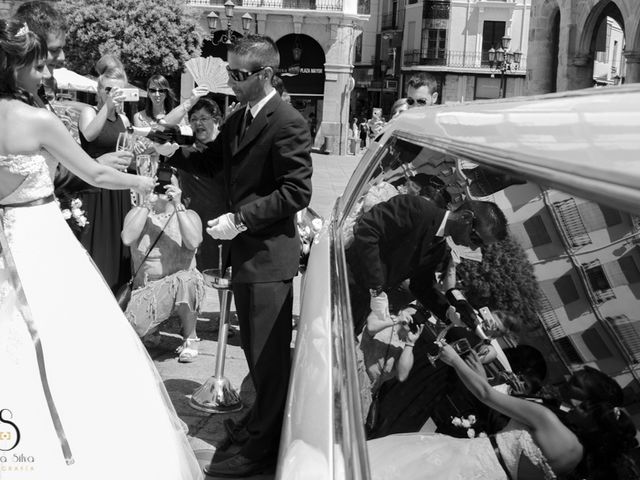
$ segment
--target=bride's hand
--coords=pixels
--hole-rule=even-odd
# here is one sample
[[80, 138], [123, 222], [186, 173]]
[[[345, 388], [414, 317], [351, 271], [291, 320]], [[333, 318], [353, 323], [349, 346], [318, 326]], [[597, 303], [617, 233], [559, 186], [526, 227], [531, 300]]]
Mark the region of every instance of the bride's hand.
[[133, 160], [133, 153], [126, 151], [119, 151], [117, 152], [112, 152], [104, 154], [97, 158], [97, 162], [103, 165], [108, 166], [120, 171], [125, 171], [129, 166]]
[[156, 180], [154, 178], [143, 176], [137, 176], [138, 182], [138, 186], [133, 189], [138, 193], [140, 193], [143, 198], [145, 198], [151, 194], [156, 184]]

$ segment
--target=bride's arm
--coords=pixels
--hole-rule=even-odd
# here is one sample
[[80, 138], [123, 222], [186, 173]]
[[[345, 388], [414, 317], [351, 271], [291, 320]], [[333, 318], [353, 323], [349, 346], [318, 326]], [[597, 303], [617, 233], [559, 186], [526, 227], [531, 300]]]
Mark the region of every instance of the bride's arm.
[[33, 113], [33, 131], [42, 147], [49, 151], [53, 156], [73, 173], [90, 184], [96, 187], [115, 190], [122, 189], [133, 189], [144, 195], [148, 194], [153, 188], [155, 181], [148, 177], [127, 174], [110, 167], [105, 166], [93, 161], [74, 140], [63, 124], [56, 116], [44, 109], [39, 109]]

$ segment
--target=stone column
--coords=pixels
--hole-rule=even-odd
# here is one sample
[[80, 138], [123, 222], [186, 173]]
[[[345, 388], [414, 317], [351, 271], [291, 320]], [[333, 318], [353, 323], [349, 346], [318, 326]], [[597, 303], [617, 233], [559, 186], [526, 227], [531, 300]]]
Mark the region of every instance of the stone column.
[[325, 146], [327, 151], [332, 154], [342, 155], [346, 154], [347, 130], [349, 123], [349, 110], [352, 85], [351, 77], [353, 69], [351, 62], [351, 54], [357, 33], [352, 23], [344, 24], [331, 23], [331, 44], [326, 55], [324, 97], [322, 119], [320, 130], [320, 138], [317, 138], [316, 147]]
[[628, 83], [640, 83], [640, 50], [635, 51], [625, 51], [623, 54], [626, 60], [625, 84]]
[[593, 76], [593, 55], [586, 53], [576, 53], [569, 61], [567, 67], [565, 85], [559, 84], [558, 87], [558, 91], [569, 90], [573, 90], [593, 87], [594, 83]]

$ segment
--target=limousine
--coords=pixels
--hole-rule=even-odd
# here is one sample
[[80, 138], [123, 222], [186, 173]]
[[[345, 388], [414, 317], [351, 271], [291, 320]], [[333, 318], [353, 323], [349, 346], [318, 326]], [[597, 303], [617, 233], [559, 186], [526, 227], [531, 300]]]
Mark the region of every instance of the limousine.
[[370, 478], [359, 376], [345, 252], [366, 198], [384, 182], [402, 192], [401, 183], [421, 172], [440, 179], [452, 207], [469, 198], [493, 201], [502, 209], [509, 223], [508, 245], [499, 244], [484, 251], [482, 261], [491, 264], [493, 279], [474, 277], [479, 258], [463, 260], [460, 266], [467, 298], [478, 308], [509, 310], [524, 321], [516, 343], [533, 346], [544, 354], [548, 369], [544, 384], [556, 384], [586, 364], [613, 376], [625, 390], [626, 408], [633, 415], [640, 413], [640, 250], [640, 135], [640, 84], [546, 95], [410, 109], [392, 121], [368, 148], [313, 244], [304, 280], [292, 373], [276, 477], [280, 479], [333, 479], [364, 480]]

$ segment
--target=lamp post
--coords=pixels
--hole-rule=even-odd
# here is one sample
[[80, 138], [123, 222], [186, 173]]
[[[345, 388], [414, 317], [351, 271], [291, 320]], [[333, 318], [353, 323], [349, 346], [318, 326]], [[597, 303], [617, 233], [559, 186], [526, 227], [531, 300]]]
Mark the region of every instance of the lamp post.
[[[215, 46], [222, 44], [230, 45], [237, 38], [232, 29], [232, 21], [234, 14], [235, 3], [231, 0], [227, 0], [224, 5], [225, 16], [227, 20], [227, 31], [216, 42], [214, 39], [214, 32], [218, 30], [220, 26], [220, 16], [214, 11], [212, 11], [206, 16], [210, 33], [210, 41]], [[246, 35], [251, 28], [253, 17], [248, 12], [241, 16], [243, 30]]]
[[379, 106], [382, 108], [383, 106], [383, 96], [384, 84], [386, 73], [388, 69], [388, 65], [386, 61], [381, 61], [380, 66], [381, 75], [380, 96]]
[[497, 50], [492, 47], [488, 52], [490, 68], [493, 69], [499, 70], [501, 74], [499, 98], [504, 98], [506, 94], [506, 79], [505, 75], [507, 71], [514, 71], [518, 69], [522, 56], [522, 54], [519, 49], [513, 52], [509, 50], [511, 40], [510, 36], [502, 36], [501, 45]]

